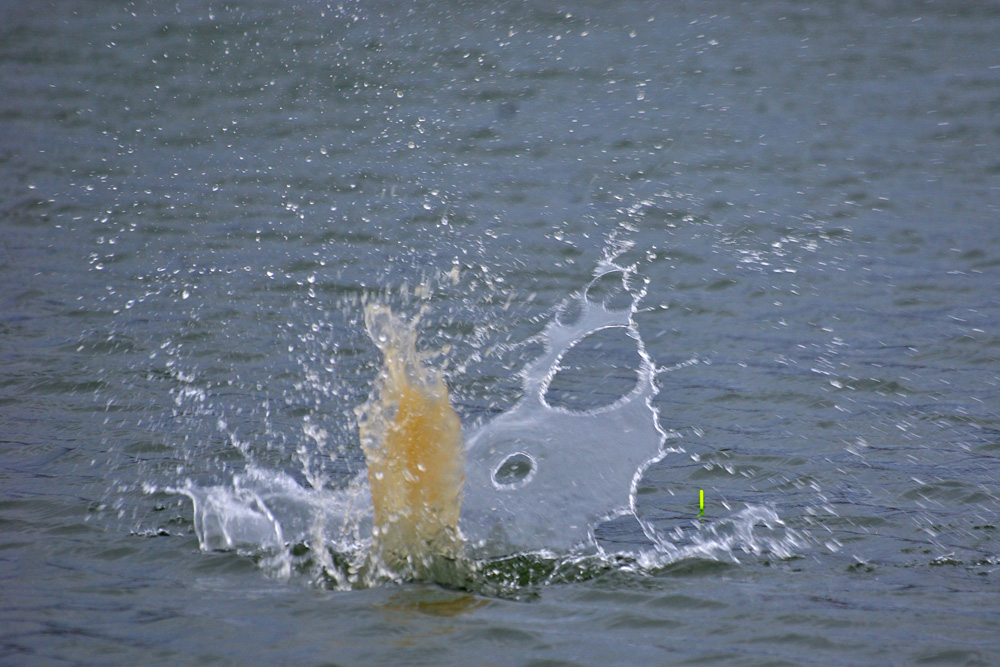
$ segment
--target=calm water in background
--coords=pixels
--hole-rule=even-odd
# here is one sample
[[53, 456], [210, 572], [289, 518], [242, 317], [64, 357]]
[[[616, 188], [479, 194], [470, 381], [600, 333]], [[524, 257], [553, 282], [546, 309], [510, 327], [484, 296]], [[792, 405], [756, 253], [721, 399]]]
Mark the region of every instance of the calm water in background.
[[[226, 5], [54, 2], [43, 12], [18, 2], [0, 8], [0, 570], [0, 661], [8, 664], [78, 662], [484, 663], [992, 663], [1000, 646], [1000, 295], [1000, 8], [993, 3], [723, 2], [540, 4], [295, 4], [258, 1]], [[649, 280], [638, 329], [658, 366], [660, 420], [684, 450], [648, 470], [637, 495], [640, 513], [680, 541], [748, 505], [773, 508], [793, 536], [790, 557], [740, 539], [717, 557], [533, 581], [513, 600], [419, 584], [332, 591], [301, 571], [287, 580], [270, 576], [255, 553], [200, 552], [188, 502], [161, 490], [188, 482], [222, 484], [249, 462], [310, 480], [341, 480], [363, 468], [352, 411], [369, 393], [378, 356], [362, 330], [359, 296], [375, 291], [406, 310], [427, 306], [420, 327], [428, 348], [439, 348], [462, 421], [474, 425], [514, 405], [533, 336], [560, 302], [583, 287], [611, 241], [630, 246], [621, 258]], [[601, 348], [613, 381], [579, 379], [564, 391], [599, 404], [629, 372], [630, 348]], [[598, 531], [610, 545], [641, 541], [639, 528], [621, 521]], [[706, 523], [695, 522], [698, 489], [706, 491]]]

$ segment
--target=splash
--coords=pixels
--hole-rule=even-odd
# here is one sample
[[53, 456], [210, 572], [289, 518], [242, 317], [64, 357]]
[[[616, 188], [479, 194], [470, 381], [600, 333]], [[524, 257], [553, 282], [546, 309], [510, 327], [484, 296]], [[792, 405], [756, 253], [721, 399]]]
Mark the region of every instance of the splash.
[[374, 510], [372, 548], [373, 556], [390, 569], [418, 573], [425, 570], [436, 557], [456, 558], [462, 549], [458, 529], [464, 481], [464, 453], [460, 420], [449, 402], [448, 391], [438, 371], [424, 364], [416, 349], [415, 322], [406, 323], [384, 306], [373, 303], [366, 308], [365, 321], [370, 336], [382, 353], [384, 361], [370, 400], [357, 409], [360, 440], [367, 462], [367, 474]]
[[[626, 308], [613, 308], [588, 298], [589, 288], [563, 305], [563, 314], [578, 314], [570, 324], [554, 318], [540, 335], [546, 351], [523, 370], [524, 396], [518, 404], [472, 434], [467, 445], [469, 486], [474, 489], [463, 513], [463, 531], [471, 538], [470, 547], [477, 555], [495, 556], [513, 552], [547, 549], [563, 552], [596, 548], [593, 531], [597, 523], [625, 514], [634, 514], [636, 487], [645, 469], [668, 453], [662, 448], [667, 435], [660, 429], [652, 400], [656, 394], [654, 363], [647, 354], [632, 317], [644, 292], [636, 290]], [[589, 336], [611, 328], [622, 328], [635, 344], [640, 361], [634, 389], [609, 405], [594, 409], [576, 410], [551, 405], [546, 397], [561, 362], [571, 349]], [[591, 287], [607, 277], [617, 277], [627, 294], [632, 271], [606, 260], [598, 266]]]
[[[522, 371], [524, 396], [513, 408], [473, 432], [463, 447], [461, 427], [439, 372], [424, 363], [416, 351], [416, 321], [405, 322], [384, 305], [369, 305], [364, 316], [368, 333], [385, 360], [370, 400], [357, 410], [361, 444], [366, 456], [369, 486], [374, 510], [372, 553], [382, 566], [411, 575], [426, 571], [435, 559], [460, 557], [489, 558], [527, 552], [585, 553], [596, 550], [593, 528], [601, 522], [625, 514], [635, 514], [635, 489], [646, 467], [664, 456], [665, 433], [660, 429], [652, 402], [656, 392], [654, 367], [632, 319], [643, 290], [628, 291], [632, 271], [607, 260], [599, 265], [588, 288], [562, 305], [563, 320], [555, 317], [539, 336], [545, 351]], [[607, 406], [579, 411], [553, 405], [545, 398], [564, 357], [582, 340], [609, 329], [623, 329], [636, 347], [640, 361], [633, 389]], [[616, 308], [590, 299], [591, 288], [610, 279], [629, 298], [626, 307]], [[470, 491], [464, 507], [462, 490], [467, 474]]]
[[[355, 410], [366, 469], [344, 483], [299, 477], [253, 462], [223, 485], [205, 487], [189, 482], [163, 490], [188, 496], [194, 503], [194, 527], [203, 550], [236, 550], [253, 556], [270, 574], [285, 578], [304, 571], [317, 584], [350, 589], [388, 581], [429, 580], [483, 593], [516, 596], [527, 587], [596, 576], [606, 571], [650, 572], [684, 559], [736, 560], [735, 552], [789, 556], [806, 538], [787, 527], [771, 508], [751, 507], [705, 525], [695, 520], [663, 526], [644, 519], [636, 502], [639, 483], [649, 467], [682, 450], [666, 447], [670, 435], [661, 428], [655, 406], [657, 368], [646, 350], [635, 321], [646, 287], [633, 268], [617, 265], [613, 254], [599, 263], [588, 286], [566, 300], [543, 329], [532, 339], [543, 351], [520, 371], [523, 390], [520, 401], [488, 422], [468, 428], [465, 437], [442, 376], [416, 348], [418, 318], [406, 320], [381, 303], [365, 306], [365, 326], [383, 359], [369, 399]], [[631, 346], [633, 365], [614, 366], [613, 373], [629, 387], [597, 406], [576, 404], [559, 396], [559, 376], [578, 350], [599, 358], [606, 353], [586, 343], [609, 332], [620, 334], [606, 354]], [[597, 539], [594, 530], [605, 521], [633, 516], [639, 528], [626, 544], [610, 545]], [[608, 377], [584, 372], [575, 385], [587, 393], [603, 393]], [[307, 422], [304, 434], [322, 451], [324, 436]]]

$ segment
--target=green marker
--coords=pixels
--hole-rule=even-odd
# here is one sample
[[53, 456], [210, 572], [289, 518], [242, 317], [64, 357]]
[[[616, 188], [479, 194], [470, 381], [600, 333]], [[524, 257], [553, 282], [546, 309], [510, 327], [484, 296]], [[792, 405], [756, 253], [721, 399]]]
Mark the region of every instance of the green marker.
[[700, 517], [704, 515], [704, 490], [699, 489], [699, 508], [700, 510], [698, 516]]

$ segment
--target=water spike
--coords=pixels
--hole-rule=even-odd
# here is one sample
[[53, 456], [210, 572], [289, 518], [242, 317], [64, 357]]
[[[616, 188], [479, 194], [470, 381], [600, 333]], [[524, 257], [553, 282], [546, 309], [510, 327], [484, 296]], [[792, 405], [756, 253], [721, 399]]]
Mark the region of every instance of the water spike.
[[385, 306], [369, 305], [364, 316], [369, 333], [383, 354], [383, 366], [370, 399], [357, 410], [361, 445], [365, 453], [374, 510], [376, 532], [373, 536], [373, 555], [386, 569], [400, 573], [415, 574], [438, 557], [454, 556], [459, 550], [458, 520], [462, 499], [464, 455], [460, 422], [449, 401], [448, 392], [439, 372], [424, 365], [416, 351], [416, 320], [407, 322], [397, 317]]

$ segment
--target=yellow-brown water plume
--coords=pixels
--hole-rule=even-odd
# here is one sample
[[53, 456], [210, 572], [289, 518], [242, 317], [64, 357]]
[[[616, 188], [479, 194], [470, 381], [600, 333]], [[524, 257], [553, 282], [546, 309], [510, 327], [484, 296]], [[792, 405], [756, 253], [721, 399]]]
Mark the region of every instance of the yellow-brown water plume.
[[449, 401], [448, 391], [439, 371], [425, 365], [416, 351], [415, 322], [408, 322], [396, 316], [386, 306], [370, 305], [366, 308], [365, 321], [369, 334], [382, 353], [384, 361], [370, 399], [357, 410], [361, 444], [367, 458], [368, 476], [374, 507], [373, 556], [392, 571], [417, 574], [429, 567], [437, 557], [453, 558], [459, 554], [461, 543], [458, 526], [464, 480], [464, 447], [460, 422]]

